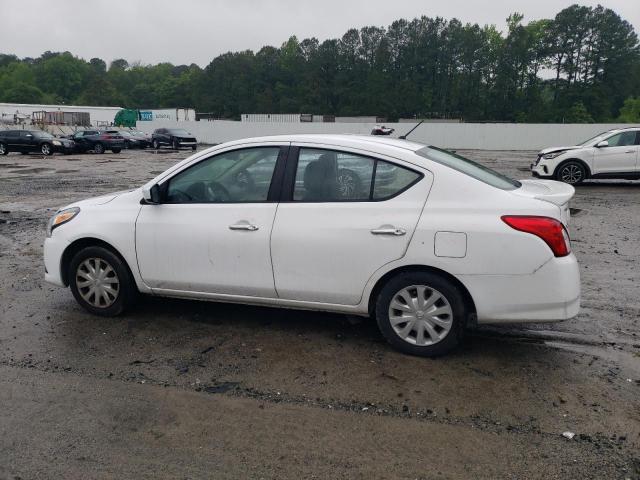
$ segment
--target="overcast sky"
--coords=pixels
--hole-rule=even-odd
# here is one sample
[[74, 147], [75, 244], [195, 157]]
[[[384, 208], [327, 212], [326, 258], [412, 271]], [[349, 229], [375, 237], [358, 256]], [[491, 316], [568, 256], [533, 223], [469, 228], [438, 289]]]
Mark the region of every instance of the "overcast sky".
[[265, 45], [279, 46], [292, 34], [301, 39], [314, 36], [321, 40], [340, 37], [349, 28], [370, 25], [386, 27], [397, 18], [412, 18], [423, 15], [450, 18], [455, 17], [466, 23], [493, 24], [504, 31], [506, 16], [515, 11], [525, 14], [525, 22], [535, 19], [550, 18], [563, 8], [574, 3], [594, 6], [600, 3], [614, 10], [640, 31], [640, 0], [578, 1], [552, 0], [306, 0], [51, 0], [0, 0], [0, 52], [35, 57], [46, 51], [68, 51], [86, 59], [98, 57], [108, 61], [119, 58], [146, 63], [170, 62], [176, 64], [196, 63], [204, 67], [219, 53], [249, 49], [256, 50]]

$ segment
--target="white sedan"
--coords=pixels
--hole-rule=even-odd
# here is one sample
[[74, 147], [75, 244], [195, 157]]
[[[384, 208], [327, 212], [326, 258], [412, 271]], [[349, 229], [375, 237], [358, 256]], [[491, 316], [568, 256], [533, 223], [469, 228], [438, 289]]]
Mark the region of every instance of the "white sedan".
[[91, 313], [108, 317], [122, 313], [140, 293], [153, 295], [336, 312], [375, 317], [383, 336], [395, 347], [407, 353], [428, 356], [444, 354], [458, 344], [465, 326], [471, 323], [540, 322], [567, 320], [579, 313], [580, 289], [578, 264], [570, 248], [568, 203], [575, 189], [561, 182], [536, 180], [516, 181], [462, 157], [438, 148], [390, 138], [331, 135], [294, 135], [247, 139], [219, 145], [193, 155], [137, 189], [77, 202], [58, 211], [49, 222], [44, 252], [46, 281], [61, 286], [69, 286], [77, 301]]

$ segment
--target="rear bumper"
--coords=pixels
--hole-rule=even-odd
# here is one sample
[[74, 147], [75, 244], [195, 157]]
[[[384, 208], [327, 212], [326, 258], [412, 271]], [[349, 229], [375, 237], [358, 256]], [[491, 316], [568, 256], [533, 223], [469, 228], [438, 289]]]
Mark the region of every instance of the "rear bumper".
[[462, 275], [458, 277], [467, 288], [475, 303], [479, 324], [506, 323], [549, 322], [566, 320], [574, 317], [578, 314], [580, 306], [580, 279], [578, 263], [574, 255], [551, 259], [533, 273], [528, 275]]

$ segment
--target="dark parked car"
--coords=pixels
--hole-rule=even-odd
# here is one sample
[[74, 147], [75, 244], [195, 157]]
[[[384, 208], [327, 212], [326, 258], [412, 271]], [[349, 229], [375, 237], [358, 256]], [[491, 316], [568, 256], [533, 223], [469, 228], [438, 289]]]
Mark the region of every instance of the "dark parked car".
[[142, 132], [137, 131], [133, 130], [106, 130], [105, 133], [110, 134], [116, 135], [120, 135], [124, 138], [125, 148], [130, 149], [143, 149], [151, 146], [151, 136]]
[[0, 131], [0, 155], [5, 155], [11, 152], [29, 153], [34, 152], [40, 153], [47, 156], [57, 152], [68, 154], [73, 152], [74, 148], [74, 142], [68, 139], [58, 138], [46, 132], [38, 130], [9, 130], [5, 131]]
[[155, 150], [163, 146], [169, 146], [174, 149], [178, 149], [182, 147], [189, 147], [196, 151], [197, 145], [197, 141], [195, 137], [184, 129], [165, 128], [155, 129], [152, 135], [152, 145]]
[[98, 154], [103, 154], [106, 150], [110, 150], [114, 153], [120, 153], [123, 148], [125, 148], [125, 142], [123, 136], [119, 133], [109, 133], [104, 131], [92, 130], [86, 130], [82, 131], [78, 131], [70, 137], [75, 142], [75, 152], [86, 152], [91, 150]]

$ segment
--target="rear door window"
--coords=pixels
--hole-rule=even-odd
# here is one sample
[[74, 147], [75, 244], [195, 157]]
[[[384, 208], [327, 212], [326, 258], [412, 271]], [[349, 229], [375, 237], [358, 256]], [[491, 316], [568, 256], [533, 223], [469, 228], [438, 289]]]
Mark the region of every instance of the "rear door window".
[[391, 198], [409, 188], [421, 178], [421, 174], [401, 166], [377, 159], [352, 153], [324, 149], [302, 148], [299, 151], [293, 194], [293, 202], [335, 202], [358, 201], [377, 201]]

